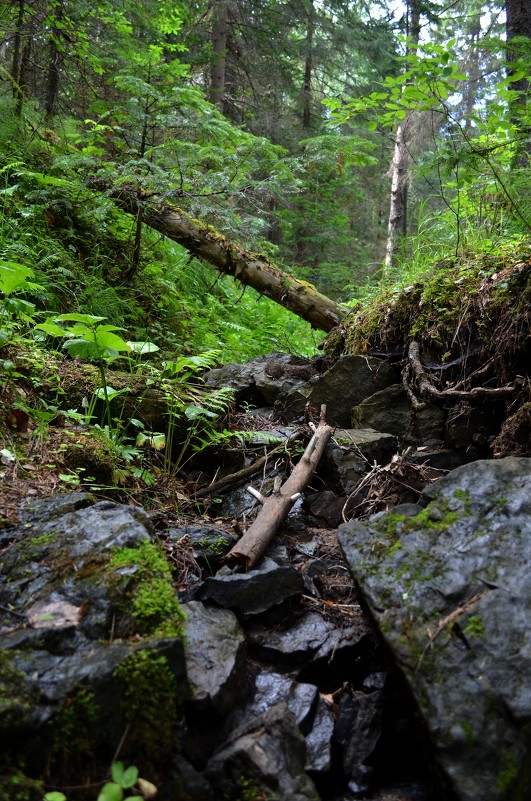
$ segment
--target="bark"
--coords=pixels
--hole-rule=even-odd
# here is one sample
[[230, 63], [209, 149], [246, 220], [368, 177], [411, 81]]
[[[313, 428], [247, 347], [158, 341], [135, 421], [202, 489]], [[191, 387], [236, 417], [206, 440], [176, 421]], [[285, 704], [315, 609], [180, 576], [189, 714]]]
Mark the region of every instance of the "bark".
[[[514, 72], [513, 65], [520, 57], [525, 55], [527, 48], [518, 38], [523, 37], [531, 38], [531, 0], [506, 0], [507, 73], [510, 77]], [[531, 82], [527, 74], [518, 80], [511, 83], [511, 89], [519, 93], [516, 99], [512, 102], [511, 109], [512, 121], [519, 127], [522, 134], [523, 143], [518, 151], [514, 166], [526, 168], [531, 165], [531, 127], [527, 119], [527, 100], [531, 87]]]
[[[215, 232], [212, 228], [191, 217], [181, 210], [161, 202], [155, 209], [144, 206], [143, 223], [158, 231], [187, 249], [190, 253], [212, 265], [223, 274], [230, 275], [309, 322], [314, 328], [327, 332], [338, 325], [347, 311], [334, 301], [318, 292], [315, 287], [284, 272], [268, 260], [265, 256], [248, 251]], [[114, 194], [115, 202], [124, 210], [137, 216], [139, 205], [136, 196], [122, 188]]]
[[228, 2], [225, 0], [218, 0], [215, 4], [214, 19], [212, 33], [212, 42], [213, 58], [210, 75], [210, 87], [209, 98], [211, 103], [217, 106], [221, 113], [224, 113], [224, 100], [227, 44], [228, 32]]
[[[409, 154], [407, 136], [410, 125], [411, 111], [405, 120], [397, 126], [393, 157], [390, 171], [391, 177], [391, 196], [388, 223], [388, 232], [384, 265], [386, 269], [394, 267], [399, 247], [400, 238], [407, 233], [407, 210], [409, 179]], [[419, 0], [409, 0], [407, 5], [408, 23], [408, 38], [407, 53], [415, 53], [419, 42], [421, 5]]]
[[[282, 522], [287, 516], [293, 504], [312, 477], [327, 444], [333, 432], [333, 428], [327, 425], [324, 420], [324, 413], [322, 412], [320, 422], [302, 457], [285, 483], [270, 496], [262, 500], [263, 506], [254, 522], [238, 542], [225, 557], [225, 561], [230, 564], [237, 565], [246, 570], [255, 565], [264, 554]], [[258, 495], [254, 490], [253, 494]]]
[[311, 86], [313, 67], [313, 46], [314, 24], [314, 9], [313, 0], [310, 0], [308, 15], [306, 35], [306, 49], [303, 88], [303, 115], [302, 124], [304, 129], [309, 129], [311, 124]]
[[57, 24], [62, 21], [63, 13], [63, 5], [59, 4], [56, 14], [56, 23], [52, 26], [49, 47], [49, 57], [46, 80], [46, 86], [44, 106], [46, 117], [48, 120], [55, 115], [59, 90], [60, 70], [61, 57], [59, 45], [59, 39], [61, 35], [60, 29]]

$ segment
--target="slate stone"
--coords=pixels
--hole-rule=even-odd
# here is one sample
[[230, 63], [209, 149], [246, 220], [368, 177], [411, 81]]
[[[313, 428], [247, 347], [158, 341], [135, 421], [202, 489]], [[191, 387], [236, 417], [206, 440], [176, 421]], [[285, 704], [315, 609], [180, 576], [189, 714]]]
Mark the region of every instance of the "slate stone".
[[303, 732], [307, 731], [311, 721], [318, 695], [318, 689], [314, 684], [300, 683], [280, 673], [268, 670], [260, 670], [255, 679], [255, 689], [253, 698], [245, 706], [235, 709], [227, 722], [228, 729], [233, 729], [262, 714], [278, 703], [285, 702], [294, 716], [299, 727]]
[[350, 792], [356, 795], [367, 793], [370, 789], [373, 770], [370, 762], [380, 738], [382, 731], [383, 709], [383, 692], [377, 690], [368, 694], [359, 693], [353, 694], [345, 693], [340, 700], [334, 731], [334, 737], [341, 747], [342, 764]]
[[402, 384], [394, 384], [372, 395], [353, 408], [351, 422], [353, 428], [369, 428], [395, 435], [402, 444], [418, 444], [433, 440], [442, 440], [444, 433], [445, 414], [443, 410], [429, 403], [425, 403], [418, 409], [413, 409], [409, 397]]
[[220, 795], [229, 787], [239, 787], [243, 789], [242, 780], [256, 793], [255, 797], [260, 797], [261, 793], [278, 801], [319, 801], [320, 797], [313, 783], [304, 770], [306, 754], [305, 742], [294, 716], [283, 701], [270, 709], [262, 715], [232, 733], [228, 740], [210, 760], [204, 772], [210, 782]]
[[305, 770], [317, 773], [325, 773], [330, 771], [332, 767], [332, 740], [334, 729], [334, 712], [332, 706], [319, 697], [311, 730], [306, 737], [306, 748], [307, 750]]
[[213, 573], [220, 568], [223, 556], [231, 549], [238, 539], [236, 535], [223, 529], [213, 527], [188, 525], [168, 530], [168, 535], [171, 540], [178, 540], [185, 536], [189, 538], [195, 559], [199, 565]]
[[277, 660], [285, 664], [302, 664], [306, 665], [320, 661], [329, 662], [338, 657], [345, 651], [357, 647], [370, 632], [369, 626], [361, 620], [349, 628], [339, 629], [316, 612], [310, 612], [297, 619], [293, 625], [286, 629], [267, 630], [259, 626], [247, 628], [248, 642], [260, 656], [272, 661]]
[[331, 472], [341, 494], [350, 495], [355, 489], [359, 482], [375, 463], [382, 465], [386, 465], [397, 451], [398, 443], [396, 438], [393, 434], [382, 433], [368, 429], [339, 429], [334, 432], [332, 440], [327, 445], [323, 459]]
[[204, 605], [196, 600], [182, 605], [187, 618], [185, 625], [185, 651], [187, 671], [192, 693], [191, 704], [201, 711], [212, 709], [222, 715], [227, 713], [233, 706], [238, 695], [242, 668], [246, 653], [245, 637], [236, 617], [231, 611]]
[[323, 403], [327, 405], [326, 418], [329, 424], [347, 428], [351, 423], [352, 408], [376, 392], [396, 382], [397, 376], [394, 370], [387, 362], [371, 357], [344, 355], [327, 372], [317, 376], [301, 386], [280, 394], [275, 405], [275, 410], [283, 420], [290, 421], [298, 418], [303, 414], [307, 402], [318, 411]]
[[531, 796], [531, 739], [528, 732], [531, 719], [531, 647], [529, 637], [531, 603], [531, 463], [528, 459], [510, 457], [497, 461], [481, 461], [462, 466], [425, 489], [422, 500], [426, 507], [419, 514], [403, 518], [393, 510], [365, 523], [353, 522], [339, 527], [340, 543], [364, 598], [412, 692], [425, 723], [433, 753], [460, 801], [524, 801]]
[[207, 578], [202, 584], [193, 589], [191, 593], [193, 600], [211, 601], [226, 609], [235, 609], [245, 614], [257, 614], [265, 611], [293, 596], [307, 592], [306, 579], [302, 573], [289, 566], [281, 566], [266, 556], [257, 567], [245, 573], [232, 572], [228, 569], [222, 569], [216, 576]]

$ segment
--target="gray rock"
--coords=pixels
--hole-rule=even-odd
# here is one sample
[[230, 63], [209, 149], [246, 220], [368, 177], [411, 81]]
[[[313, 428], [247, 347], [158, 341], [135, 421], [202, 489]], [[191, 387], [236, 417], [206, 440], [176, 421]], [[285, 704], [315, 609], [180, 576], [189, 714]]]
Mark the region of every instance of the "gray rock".
[[251, 722], [234, 732], [226, 743], [210, 760], [204, 774], [220, 794], [229, 786], [255, 792], [257, 798], [261, 793], [268, 794], [277, 801], [319, 801], [319, 795], [312, 781], [305, 772], [305, 742], [294, 717], [285, 703], [279, 703]]
[[235, 609], [245, 614], [257, 614], [265, 611], [293, 596], [307, 592], [307, 583], [304, 575], [293, 567], [279, 565], [271, 559], [267, 557], [261, 560], [257, 567], [245, 573], [238, 573], [223, 569], [215, 576], [207, 578], [202, 584], [192, 590], [191, 596], [194, 600], [211, 601], [227, 609]]
[[352, 695], [348, 693], [344, 694], [340, 700], [334, 733], [335, 739], [340, 745], [344, 772], [347, 778], [349, 790], [353, 793], [358, 795], [369, 791], [373, 771], [370, 762], [376, 748], [382, 732], [383, 706], [383, 692], [378, 690], [367, 694], [360, 693]]
[[227, 713], [233, 706], [238, 695], [242, 668], [246, 653], [245, 637], [235, 615], [229, 610], [206, 606], [199, 602], [193, 601], [182, 605], [188, 620], [185, 624], [186, 643], [185, 648], [187, 672], [192, 692], [191, 702], [199, 711], [212, 710], [222, 715]]
[[223, 529], [206, 526], [199, 526], [188, 525], [168, 530], [168, 536], [173, 540], [180, 540], [184, 535], [189, 538], [194, 556], [200, 566], [213, 573], [220, 567], [223, 556], [231, 549], [238, 539], [236, 535]]
[[430, 736], [435, 756], [461, 801], [523, 801], [529, 798], [531, 783], [531, 750], [528, 730], [531, 717], [531, 646], [528, 639], [531, 602], [531, 461], [511, 457], [498, 461], [480, 461], [463, 466], [426, 488], [423, 499], [427, 508], [408, 519], [392, 511], [364, 524], [357, 522], [340, 526], [340, 542], [364, 597], [414, 695]]
[[331, 471], [343, 495], [350, 495], [363, 477], [373, 466], [375, 462], [379, 465], [386, 465], [397, 450], [398, 443], [396, 437], [390, 434], [364, 429], [338, 429], [325, 449], [324, 461]]
[[344, 652], [357, 647], [370, 632], [369, 625], [360, 620], [350, 628], [339, 629], [316, 612], [310, 612], [297, 619], [293, 625], [285, 630], [266, 630], [261, 627], [248, 627], [248, 641], [262, 657], [271, 660], [278, 660], [285, 664], [306, 665], [318, 662], [329, 663], [334, 659], [339, 658]]
[[329, 772], [332, 767], [332, 739], [334, 731], [334, 712], [332, 706], [324, 701], [323, 697], [319, 697], [311, 731], [306, 737], [306, 746], [307, 750], [306, 763], [306, 770], [321, 773]]
[[311, 721], [318, 694], [318, 689], [315, 685], [297, 682], [290, 678], [279, 673], [268, 670], [260, 670], [255, 679], [255, 690], [254, 695], [250, 702], [244, 706], [236, 709], [227, 721], [227, 725], [229, 729], [235, 728], [264, 713], [271, 707], [283, 701], [293, 714], [301, 731], [306, 732]]
[[443, 439], [445, 412], [432, 404], [426, 403], [418, 409], [413, 409], [409, 398], [402, 384], [394, 384], [365, 399], [352, 409], [352, 427], [357, 428], [369, 428], [394, 434], [404, 444], [417, 444], [432, 440], [439, 440]]
[[276, 410], [284, 420], [292, 420], [302, 416], [307, 402], [319, 412], [321, 404], [326, 404], [327, 408], [326, 416], [328, 424], [346, 427], [351, 423], [352, 408], [376, 392], [396, 382], [396, 373], [386, 362], [370, 357], [348, 355], [340, 358], [327, 372], [312, 379], [308, 383], [280, 394], [275, 405]]

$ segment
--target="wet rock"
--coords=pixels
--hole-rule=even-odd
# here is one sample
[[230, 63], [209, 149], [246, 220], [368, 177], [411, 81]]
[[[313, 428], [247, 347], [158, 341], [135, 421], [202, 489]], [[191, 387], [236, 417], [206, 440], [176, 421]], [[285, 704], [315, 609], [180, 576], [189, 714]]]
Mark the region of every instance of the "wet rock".
[[279, 801], [319, 801], [319, 796], [313, 783], [304, 770], [306, 754], [305, 742], [294, 717], [285, 703], [280, 703], [232, 734], [226, 743], [210, 760], [204, 773], [213, 786], [221, 793], [231, 787], [242, 791], [247, 790], [248, 798], [252, 792], [257, 796], [270, 794]]
[[416, 444], [431, 440], [439, 440], [443, 438], [445, 416], [444, 411], [426, 402], [418, 409], [413, 409], [409, 398], [402, 384], [394, 384], [365, 399], [352, 409], [352, 427], [357, 428], [369, 428], [393, 434], [404, 444]]
[[396, 372], [385, 362], [369, 356], [343, 356], [325, 373], [317, 376], [304, 385], [280, 393], [274, 408], [282, 419], [289, 421], [299, 418], [303, 414], [307, 403], [317, 410], [317, 415], [322, 404], [326, 404], [327, 410], [326, 415], [328, 424], [346, 427], [351, 424], [352, 408], [374, 393], [396, 382]]
[[301, 617], [285, 630], [267, 630], [260, 626], [248, 627], [248, 642], [262, 658], [290, 665], [302, 665], [306, 667], [311, 663], [316, 667], [318, 663], [329, 664], [343, 656], [344, 652], [352, 652], [370, 632], [368, 625], [361, 620], [349, 628], [340, 629], [317, 613], [311, 612]]
[[219, 569], [223, 557], [233, 546], [238, 539], [236, 535], [223, 529], [206, 526], [193, 526], [189, 525], [174, 529], [168, 529], [168, 535], [171, 540], [179, 540], [185, 536], [189, 539], [195, 558], [200, 567], [204, 568], [213, 573]]
[[445, 445], [452, 449], [466, 450], [473, 446], [478, 449], [486, 445], [487, 439], [492, 432], [495, 425], [493, 414], [485, 411], [466, 402], [459, 402], [448, 412], [445, 430]]
[[205, 374], [205, 385], [211, 387], [217, 387], [226, 386], [234, 389], [237, 403], [249, 403], [253, 405], [274, 404], [279, 394], [283, 392], [288, 392], [295, 386], [301, 385], [317, 373], [310, 361], [293, 355], [274, 352], [264, 356], [257, 357], [246, 364], [229, 363], [219, 368], [212, 369]]
[[[20, 758], [37, 777], [45, 764], [52, 778], [65, 747], [78, 754], [107, 752], [106, 761], [113, 755], [132, 717], [142, 722], [130, 737], [124, 752], [135, 755], [135, 764], [142, 765], [145, 750], [158, 738], [157, 754], [162, 760], [175, 750], [174, 725], [182, 716], [188, 687], [181, 631], [182, 616], [173, 592], [170, 574], [159, 567], [166, 564], [156, 547], [149, 516], [141, 510], [106, 501], [90, 505], [90, 497], [79, 495], [51, 498], [47, 516], [48, 501], [41, 501], [23, 513], [25, 521], [3, 553], [0, 565], [0, 697], [11, 699], [0, 707], [0, 747], [15, 768]], [[138, 607], [136, 589], [142, 585], [145, 591], [144, 600], [150, 606]], [[166, 634], [155, 635], [156, 621], [163, 622]], [[141, 628], [143, 636], [128, 640], [124, 633], [136, 634]], [[148, 574], [155, 584], [141, 584]], [[146, 706], [148, 684], [152, 697]], [[112, 563], [114, 556], [128, 557]], [[151, 568], [142, 559], [152, 558]]]
[[206, 606], [199, 602], [193, 601], [182, 605], [186, 615], [185, 632], [186, 644], [185, 648], [187, 672], [192, 692], [191, 703], [201, 711], [212, 709], [221, 715], [226, 714], [233, 706], [238, 696], [241, 671], [246, 653], [245, 637], [235, 615], [229, 610]]
[[362, 524], [358, 522], [340, 526], [340, 542], [365, 599], [411, 689], [426, 726], [435, 756], [459, 800], [523, 801], [529, 797], [531, 785], [531, 746], [527, 729], [531, 715], [529, 623], [531, 608], [531, 463], [528, 459], [510, 457], [497, 461], [480, 461], [463, 466], [426, 488], [422, 501], [428, 506], [409, 519], [393, 511]]
[[289, 566], [279, 565], [267, 556], [262, 559], [257, 567], [245, 573], [232, 572], [229, 568], [223, 568], [213, 577], [209, 577], [200, 585], [191, 591], [190, 596], [193, 600], [211, 601], [227, 609], [234, 609], [249, 615], [261, 613], [283, 602], [288, 598], [307, 592], [309, 588], [307, 580], [303, 573]]
[[322, 697], [319, 697], [311, 730], [306, 737], [306, 747], [307, 751], [306, 760], [306, 770], [318, 773], [326, 773], [330, 771], [332, 767], [332, 740], [334, 729], [334, 714], [332, 706], [325, 701]]
[[324, 461], [328, 466], [343, 495], [350, 495], [363, 477], [371, 468], [375, 462], [380, 465], [387, 464], [397, 449], [397, 440], [395, 436], [371, 430], [349, 429], [338, 429], [334, 434], [333, 439], [328, 443], [324, 456]]
[[342, 512], [345, 502], [345, 497], [339, 497], [331, 491], [327, 490], [325, 491], [311, 494], [304, 500], [303, 507], [308, 512], [321, 524], [325, 524], [332, 528], [336, 528], [342, 521]]
[[244, 706], [236, 709], [227, 721], [227, 728], [233, 729], [262, 714], [270, 708], [284, 701], [294, 716], [298, 726], [303, 732], [307, 731], [311, 721], [318, 694], [318, 690], [315, 685], [296, 682], [291, 678], [270, 670], [260, 670], [255, 679], [255, 688], [254, 695], [250, 702]]
[[368, 694], [359, 693], [353, 694], [345, 693], [340, 700], [334, 732], [335, 739], [341, 747], [342, 763], [350, 792], [358, 796], [369, 791], [373, 770], [371, 762], [382, 732], [383, 706], [383, 692], [377, 690]]
[[216, 796], [212, 788], [206, 778], [200, 773], [180, 754], [173, 760], [170, 771], [170, 778], [161, 787], [157, 796], [157, 801], [192, 801], [218, 801]]

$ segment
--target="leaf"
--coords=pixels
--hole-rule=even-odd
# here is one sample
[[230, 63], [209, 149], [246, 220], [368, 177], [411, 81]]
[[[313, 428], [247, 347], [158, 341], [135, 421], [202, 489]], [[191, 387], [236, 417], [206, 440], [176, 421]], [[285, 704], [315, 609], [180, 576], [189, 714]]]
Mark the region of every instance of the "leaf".
[[123, 762], [118, 760], [113, 762], [111, 766], [111, 774], [112, 778], [115, 783], [120, 785], [125, 770]]
[[152, 353], [161, 349], [155, 343], [149, 342], [143, 342], [127, 341], [127, 344], [132, 352], [141, 354]]
[[121, 787], [128, 789], [134, 786], [138, 777], [138, 769], [134, 766], [129, 766], [125, 771], [122, 778], [121, 783]]
[[44, 801], [67, 801], [67, 797], [61, 792], [57, 791], [53, 791], [46, 793], [44, 797]]
[[51, 336], [55, 336], [60, 337], [68, 335], [68, 332], [52, 320], [51, 319], [39, 325], [35, 326], [35, 330], [42, 330], [47, 334]]
[[90, 315], [91, 314], [71, 313], [63, 314], [56, 317], [55, 320], [66, 321], [72, 321], [82, 323], [90, 326], [95, 324], [101, 322], [106, 319], [105, 317]]
[[27, 282], [27, 278], [33, 275], [32, 270], [27, 266], [14, 262], [0, 261], [0, 290], [7, 296], [22, 286]]
[[100, 792], [98, 796], [97, 801], [122, 801], [123, 797], [123, 790], [117, 783], [111, 782], [104, 785]]
[[82, 358], [95, 360], [97, 361], [102, 359], [106, 354], [106, 350], [94, 342], [91, 342], [85, 339], [74, 339], [66, 341], [63, 345], [63, 348], [66, 349], [73, 358]]
[[[152, 799], [158, 794], [158, 790], [156, 786], [151, 782], [139, 777], [137, 780], [137, 784], [143, 795], [144, 799]], [[131, 798], [129, 801], [133, 801]]]

